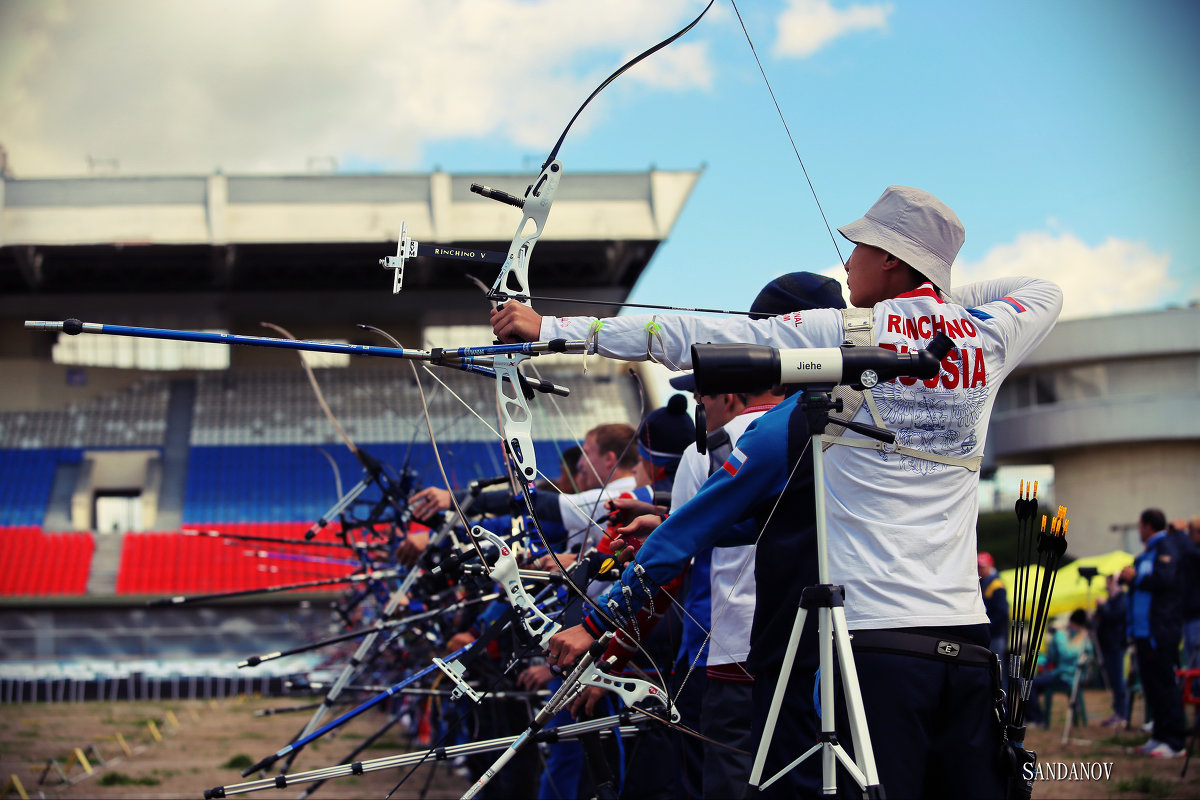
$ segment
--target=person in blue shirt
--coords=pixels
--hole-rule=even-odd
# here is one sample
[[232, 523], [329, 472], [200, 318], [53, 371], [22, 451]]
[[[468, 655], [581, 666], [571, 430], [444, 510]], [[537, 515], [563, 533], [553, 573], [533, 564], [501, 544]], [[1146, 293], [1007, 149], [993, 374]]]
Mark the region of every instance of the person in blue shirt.
[[1157, 758], [1183, 758], [1186, 730], [1180, 690], [1175, 679], [1175, 670], [1178, 665], [1182, 626], [1179, 568], [1181, 557], [1178, 538], [1168, 535], [1165, 515], [1158, 509], [1147, 509], [1140, 514], [1138, 531], [1145, 548], [1121, 574], [1121, 581], [1131, 587], [1129, 602], [1129, 635], [1134, 643], [1146, 700], [1154, 719], [1153, 737], [1139, 750], [1142, 754]]
[[1071, 691], [1084, 659], [1093, 657], [1092, 647], [1087, 625], [1087, 613], [1082, 609], [1076, 609], [1070, 616], [1066, 629], [1055, 630], [1052, 634], [1046, 653], [1047, 668], [1034, 677], [1027, 714], [1028, 721], [1034, 724], [1046, 722], [1041, 710], [1040, 695], [1052, 689]]

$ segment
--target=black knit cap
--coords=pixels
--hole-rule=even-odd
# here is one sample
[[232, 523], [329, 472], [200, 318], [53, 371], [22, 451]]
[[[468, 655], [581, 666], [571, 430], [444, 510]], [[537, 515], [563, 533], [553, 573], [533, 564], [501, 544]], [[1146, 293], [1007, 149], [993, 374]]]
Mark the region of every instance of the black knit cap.
[[696, 431], [694, 423], [688, 413], [688, 401], [684, 395], [678, 394], [672, 396], [666, 406], [655, 410], [647, 416], [638, 433], [638, 449], [641, 456], [659, 466], [666, 466], [673, 471], [678, 464], [684, 450], [695, 441]]
[[794, 272], [775, 278], [760, 291], [750, 309], [752, 319], [761, 319], [797, 311], [827, 308], [846, 308], [840, 284], [832, 278], [809, 272]]
[[[846, 309], [840, 284], [832, 278], [809, 272], [802, 271], [787, 274], [774, 279], [759, 292], [750, 309], [752, 319], [762, 319], [798, 311], [829, 308]], [[677, 390], [695, 392], [695, 379], [690, 373], [670, 379], [670, 385]]]

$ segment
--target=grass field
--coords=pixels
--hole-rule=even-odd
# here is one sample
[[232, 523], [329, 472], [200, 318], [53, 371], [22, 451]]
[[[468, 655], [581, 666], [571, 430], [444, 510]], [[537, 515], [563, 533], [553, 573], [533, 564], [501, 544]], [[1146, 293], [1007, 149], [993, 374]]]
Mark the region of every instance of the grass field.
[[[16, 774], [30, 797], [97, 798], [203, 798], [204, 790], [219, 786], [232, 787], [258, 777], [242, 778], [239, 770], [282, 748], [307, 719], [308, 713], [254, 716], [254, 710], [296, 704], [296, 698], [282, 699], [239, 699], [222, 702], [29, 704], [0, 706], [0, 784]], [[1200, 764], [1190, 764], [1186, 778], [1179, 777], [1184, 761], [1153, 761], [1130, 752], [1147, 737], [1147, 733], [1104, 729], [1095, 724], [1109, 714], [1107, 692], [1087, 691], [1090, 726], [1074, 729], [1066, 746], [1061, 743], [1066, 703], [1057, 696], [1050, 730], [1033, 729], [1026, 740], [1046, 772], [1062, 773], [1064, 779], [1040, 781], [1035, 788], [1034, 798], [1200, 798]], [[346, 753], [379, 728], [385, 718], [370, 712], [346, 725], [334, 740], [326, 737], [307, 748], [290, 771], [293, 775], [337, 763]], [[327, 781], [314, 798], [381, 798], [401, 779], [401, 770], [389, 770]], [[428, 798], [460, 797], [468, 782], [445, 764], [423, 767], [393, 797], [417, 798], [429, 778]], [[403, 752], [405, 745], [389, 733], [358, 757], [365, 761]], [[93, 763], [93, 773], [88, 775], [77, 762], [69, 765], [75, 748], [102, 755], [104, 763]], [[296, 798], [307, 784], [282, 789], [270, 788], [239, 796]], [[63, 784], [52, 769], [44, 785], [38, 782], [50, 758], [58, 759], [72, 782]], [[117, 734], [131, 747], [132, 755], [123, 753]], [[150, 723], [162, 734], [162, 741], [154, 740]], [[1097, 773], [1099, 780], [1088, 779], [1084, 773]]]

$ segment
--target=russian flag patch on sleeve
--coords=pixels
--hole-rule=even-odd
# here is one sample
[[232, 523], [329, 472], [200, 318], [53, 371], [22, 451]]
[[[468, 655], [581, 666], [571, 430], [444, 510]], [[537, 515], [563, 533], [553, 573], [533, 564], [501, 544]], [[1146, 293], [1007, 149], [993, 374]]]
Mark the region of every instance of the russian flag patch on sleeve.
[[737, 473], [746, 463], [747, 457], [745, 453], [735, 446], [723, 466], [723, 469], [731, 475], [735, 477]]
[[1024, 306], [1012, 297], [1005, 296], [999, 299], [1008, 304], [1015, 309], [1019, 314], [1026, 310]]

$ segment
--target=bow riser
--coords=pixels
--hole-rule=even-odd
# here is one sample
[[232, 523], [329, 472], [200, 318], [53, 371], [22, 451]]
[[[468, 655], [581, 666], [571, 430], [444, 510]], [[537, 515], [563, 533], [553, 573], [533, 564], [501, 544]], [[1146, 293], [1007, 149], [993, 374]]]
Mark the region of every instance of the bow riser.
[[[530, 294], [528, 276], [529, 262], [533, 249], [542, 233], [562, 175], [561, 161], [553, 160], [546, 164], [537, 178], [527, 189], [522, 206], [524, 216], [516, 231], [504, 264], [489, 294], [489, 298], [496, 300], [507, 299], [507, 295], [514, 294], [527, 298]], [[531, 304], [529, 299], [519, 300], [525, 305]]]

